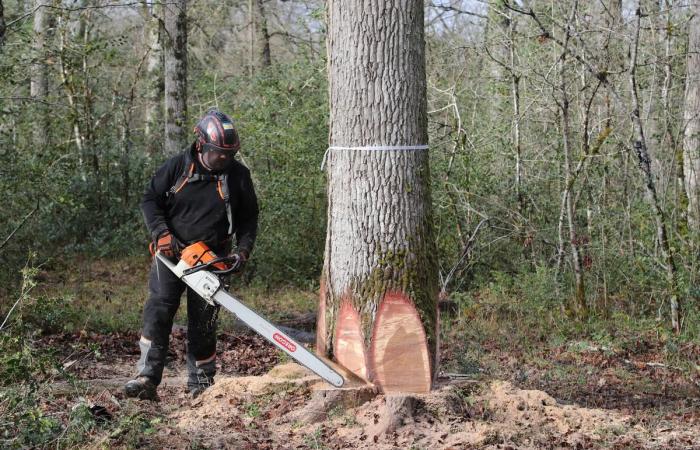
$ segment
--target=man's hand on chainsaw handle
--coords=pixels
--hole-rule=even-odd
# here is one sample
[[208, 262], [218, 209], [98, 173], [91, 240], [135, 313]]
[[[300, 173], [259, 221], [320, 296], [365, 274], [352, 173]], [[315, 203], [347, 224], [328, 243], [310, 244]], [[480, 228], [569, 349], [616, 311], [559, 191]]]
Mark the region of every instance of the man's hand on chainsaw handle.
[[155, 251], [160, 251], [164, 255], [168, 257], [175, 257], [179, 256], [180, 252], [185, 246], [181, 241], [167, 230], [161, 232], [157, 239], [151, 244], [151, 253], [155, 255]]
[[230, 263], [231, 267], [235, 270], [232, 272], [237, 273], [242, 271], [244, 266], [248, 259], [248, 252], [244, 250], [237, 251], [233, 251], [229, 256], [236, 259]]

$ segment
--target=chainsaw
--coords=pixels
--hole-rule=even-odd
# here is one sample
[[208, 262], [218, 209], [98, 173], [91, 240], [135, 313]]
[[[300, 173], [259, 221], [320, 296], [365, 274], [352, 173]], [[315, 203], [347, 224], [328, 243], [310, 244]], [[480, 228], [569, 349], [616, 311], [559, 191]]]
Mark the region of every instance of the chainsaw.
[[226, 290], [222, 281], [221, 277], [236, 271], [236, 256], [218, 257], [205, 243], [200, 241], [185, 248], [181, 253], [180, 259], [176, 264], [160, 252], [156, 252], [156, 257], [170, 270], [188, 286], [207, 302], [213, 305], [220, 305], [235, 315], [249, 327], [278, 348], [334, 386], [341, 387], [344, 383], [344, 378], [330, 367], [326, 363], [268, 321], [246, 306]]

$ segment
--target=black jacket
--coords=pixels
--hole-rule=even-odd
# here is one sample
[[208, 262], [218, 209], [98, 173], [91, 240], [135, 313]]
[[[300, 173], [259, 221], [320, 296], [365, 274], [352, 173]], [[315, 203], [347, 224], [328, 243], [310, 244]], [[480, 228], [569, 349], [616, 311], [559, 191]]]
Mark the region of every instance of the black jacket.
[[[221, 196], [217, 180], [202, 180], [192, 181], [182, 184], [183, 174], [188, 172], [191, 166], [195, 174], [210, 175], [196, 160], [194, 147], [190, 146], [180, 154], [167, 160], [157, 171], [146, 188], [141, 206], [145, 222], [154, 241], [166, 228], [184, 243], [189, 244], [202, 240], [212, 248], [221, 249], [229, 238], [229, 222], [227, 216], [225, 203]], [[258, 213], [258, 203], [248, 168], [237, 161], [226, 173], [233, 219], [233, 232], [236, 236], [238, 249], [251, 253], [257, 233]]]

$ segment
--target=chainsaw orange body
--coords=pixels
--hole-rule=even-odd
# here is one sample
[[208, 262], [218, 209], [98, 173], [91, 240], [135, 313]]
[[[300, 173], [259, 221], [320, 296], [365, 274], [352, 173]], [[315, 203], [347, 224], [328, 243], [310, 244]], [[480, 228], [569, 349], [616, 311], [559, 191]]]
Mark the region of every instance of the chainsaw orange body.
[[[201, 264], [207, 264], [219, 257], [202, 241], [200, 241], [186, 247], [181, 253], [180, 259], [186, 263], [191, 267], [194, 267]], [[218, 269], [225, 270], [230, 266], [223, 262], [217, 262], [212, 265]]]

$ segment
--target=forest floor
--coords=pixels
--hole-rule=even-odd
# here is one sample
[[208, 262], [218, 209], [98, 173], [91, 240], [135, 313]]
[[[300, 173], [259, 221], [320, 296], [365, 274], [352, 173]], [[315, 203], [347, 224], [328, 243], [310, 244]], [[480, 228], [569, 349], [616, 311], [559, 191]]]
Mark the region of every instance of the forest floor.
[[[47, 441], [45, 447], [130, 448], [334, 449], [339, 448], [463, 449], [620, 448], [700, 449], [700, 344], [685, 343], [679, 351], [692, 363], [674, 365], [666, 355], [667, 344], [651, 333], [629, 336], [601, 344], [595, 339], [530, 342], [503, 341], [503, 334], [516, 334], [514, 326], [477, 326], [474, 316], [465, 322], [456, 315], [444, 330], [441, 352], [445, 372], [431, 394], [389, 397], [365, 390], [362, 394], [342, 396], [340, 401], [326, 401], [330, 388], [305, 369], [293, 363], [258, 336], [234, 326], [230, 319], [223, 320], [218, 345], [220, 371], [215, 385], [194, 401], [185, 392], [185, 328], [175, 326], [164, 381], [159, 390], [159, 402], [125, 399], [120, 387], [132, 376], [138, 354], [138, 317], [145, 293], [145, 275], [125, 276], [115, 265], [140, 265], [133, 262], [106, 263], [73, 273], [44, 273], [41, 281], [51, 288], [38, 295], [72, 292], [71, 307], [94, 305], [81, 313], [64, 317], [80, 325], [34, 337], [32, 345], [37, 352], [51, 351], [62, 370], [38, 384], [38, 410], [70, 429], [77, 422], [74, 413], [79, 406], [91, 412], [83, 419], [82, 432], [69, 443], [66, 432]], [[277, 321], [295, 322], [310, 332], [315, 293], [289, 290], [270, 293], [249, 291], [249, 303]], [[500, 331], [475, 339], [465, 326]], [[0, 418], [7, 404], [0, 395]]]

